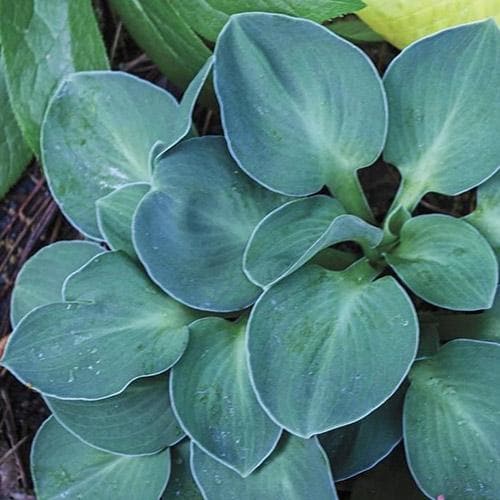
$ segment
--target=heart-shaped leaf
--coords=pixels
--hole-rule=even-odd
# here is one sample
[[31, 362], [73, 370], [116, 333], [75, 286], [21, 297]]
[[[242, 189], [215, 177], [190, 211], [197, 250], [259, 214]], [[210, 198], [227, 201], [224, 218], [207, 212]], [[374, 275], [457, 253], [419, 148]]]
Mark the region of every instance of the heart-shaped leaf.
[[131, 231], [133, 216], [139, 203], [149, 190], [150, 186], [146, 183], [126, 184], [102, 198], [96, 201], [97, 216], [97, 220], [100, 232], [106, 240], [112, 250], [122, 250], [127, 253], [130, 257], [135, 258], [135, 251], [133, 245]]
[[191, 474], [190, 461], [190, 441], [186, 439], [170, 449], [171, 455], [171, 473], [167, 487], [161, 498], [163, 500], [172, 500], [176, 499], [189, 500], [202, 500], [202, 496]]
[[497, 111], [499, 105], [500, 67], [497, 63], [500, 50], [500, 32], [493, 19], [480, 23], [470, 24], [447, 30], [419, 41], [404, 50], [391, 64], [384, 77], [389, 106], [389, 128], [386, 146], [384, 150], [384, 159], [398, 168], [403, 178], [403, 183], [396, 201], [411, 211], [425, 193], [432, 191], [450, 195], [459, 194], [476, 186], [492, 175], [499, 168], [500, 148], [498, 133], [500, 126], [500, 115]]
[[248, 476], [273, 450], [281, 434], [281, 429], [272, 422], [259, 404], [251, 386], [246, 361], [245, 330], [247, 321], [232, 323], [219, 318], [205, 318], [190, 325], [190, 338], [188, 346], [182, 358], [173, 369], [171, 382], [172, 400], [181, 425], [200, 448], [244, 477]]
[[101, 238], [97, 223], [94, 205], [96, 200], [127, 184], [150, 181], [150, 150], [160, 141], [164, 151], [183, 138], [191, 128], [191, 113], [194, 103], [213, 62], [209, 59], [186, 92], [186, 97], [179, 105], [173, 96], [162, 89], [126, 73], [118, 72], [83, 72], [68, 76], [59, 87], [51, 101], [44, 121], [42, 135], [42, 157], [51, 190], [67, 218], [82, 232], [94, 238]]
[[96, 257], [66, 281], [64, 293], [66, 303], [50, 304], [37, 309], [23, 318], [9, 339], [2, 362], [21, 380], [47, 395], [67, 399], [100, 399], [120, 393], [134, 378], [161, 373], [174, 364], [183, 353], [188, 339], [187, 325], [197, 318], [196, 314], [166, 296], [148, 280], [143, 271], [121, 252], [108, 252]]
[[155, 453], [179, 441], [184, 435], [172, 411], [168, 394], [168, 377], [163, 374], [158, 376], [141, 378], [133, 382], [121, 393], [113, 397], [95, 401], [65, 400], [54, 398], [46, 398], [46, 402], [59, 423], [81, 440], [92, 446], [109, 452], [127, 455], [142, 455]]
[[319, 436], [320, 443], [328, 456], [335, 472], [335, 481], [344, 480], [372, 468], [390, 453], [402, 438], [402, 427], [401, 423], [403, 399], [407, 387], [401, 387], [387, 402], [363, 419], [350, 425], [339, 428]]
[[231, 500], [253, 500], [261, 498], [277, 498], [298, 499], [309, 498], [317, 500], [336, 500], [337, 496], [332, 478], [328, 461], [316, 438], [304, 439], [289, 435], [284, 435], [272, 455], [255, 471], [249, 476], [244, 478], [208, 455], [195, 445], [192, 445], [192, 468], [195, 479], [202, 492], [205, 499], [210, 500], [226, 499]]
[[441, 307], [456, 310], [477, 310], [486, 309], [492, 306], [498, 281], [498, 265], [493, 251], [483, 236], [474, 228], [462, 220], [439, 214], [432, 214], [412, 218], [402, 226], [400, 244], [386, 254], [386, 259], [403, 281], [418, 295], [428, 302]]
[[500, 174], [496, 174], [479, 187], [477, 191], [477, 205], [475, 209], [472, 213], [465, 217], [465, 220], [475, 226], [486, 238], [495, 251], [498, 259], [500, 259]]
[[251, 314], [248, 330], [248, 346], [251, 375], [260, 402], [276, 422], [294, 434], [307, 437], [349, 424], [364, 417], [388, 399], [401, 383], [415, 357], [417, 347], [418, 325], [413, 305], [404, 291], [391, 276], [372, 281], [377, 273], [364, 259], [342, 272], [333, 272], [314, 266], [306, 266], [268, 290], [260, 297]]
[[324, 248], [343, 241], [355, 241], [366, 247], [375, 247], [381, 242], [383, 235], [382, 230], [367, 223], [355, 216], [347, 215], [341, 205], [333, 198], [322, 195], [294, 200], [278, 208], [266, 216], [255, 229], [247, 245], [244, 256], [244, 270], [251, 281], [263, 288], [271, 285], [298, 269]]
[[220, 104], [225, 133], [231, 152], [241, 166], [249, 175], [268, 188], [285, 194], [299, 196], [317, 192], [326, 184], [349, 212], [367, 218], [371, 217], [360, 189], [356, 173], [357, 169], [372, 164], [383, 148], [386, 132], [386, 101], [380, 78], [370, 61], [359, 49], [321, 26], [309, 21], [276, 14], [249, 13], [232, 16], [219, 37], [215, 51], [215, 85]]
[[421, 489], [432, 499], [442, 494], [447, 500], [461, 500], [467, 498], [495, 499], [500, 491], [500, 393], [498, 389], [498, 368], [500, 364], [500, 344], [470, 340], [456, 340], [446, 344], [433, 358], [417, 363], [410, 374], [411, 385], [407, 393], [404, 406], [404, 439], [410, 468]]
[[37, 307], [62, 301], [62, 286], [65, 279], [72, 273], [81, 267], [98, 254], [105, 250], [95, 243], [80, 241], [60, 241], [44, 247], [34, 255], [25, 263], [17, 277], [11, 300], [11, 307], [10, 311], [12, 327], [16, 327], [23, 317]]
[[208, 136], [188, 140], [178, 145], [161, 158], [155, 167], [152, 189], [139, 204], [133, 226], [133, 234], [136, 251], [151, 277], [159, 286], [176, 299], [192, 307], [212, 311], [229, 311], [243, 309], [255, 301], [260, 291], [256, 286], [247, 279], [242, 270], [242, 258], [247, 241], [257, 223], [269, 212], [284, 202], [285, 198], [262, 188], [242, 173], [228, 154], [223, 137]]
[[124, 456], [108, 453], [86, 445], [66, 430], [52, 417], [47, 420], [39, 430], [34, 440], [31, 458], [33, 479], [37, 496], [40, 500], [55, 499], [108, 500], [112, 498], [138, 500], [159, 498], [168, 480], [170, 472], [170, 455], [168, 449], [155, 455], [135, 457]]

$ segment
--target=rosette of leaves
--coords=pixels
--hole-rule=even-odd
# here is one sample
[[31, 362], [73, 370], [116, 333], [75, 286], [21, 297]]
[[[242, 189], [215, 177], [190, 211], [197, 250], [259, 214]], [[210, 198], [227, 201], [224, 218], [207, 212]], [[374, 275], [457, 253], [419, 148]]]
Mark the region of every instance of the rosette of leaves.
[[[472, 338], [465, 329], [443, 337], [436, 317], [419, 322], [411, 295], [442, 309], [495, 315], [493, 305], [498, 283], [498, 264], [492, 245], [498, 244], [498, 221], [493, 215], [499, 196], [490, 188], [500, 164], [499, 128], [500, 32], [492, 21], [456, 27], [411, 45], [396, 58], [382, 79], [362, 51], [313, 22], [281, 15], [256, 13], [233, 16], [219, 36], [214, 53], [179, 103], [163, 90], [123, 73], [102, 72], [76, 73], [65, 80], [54, 95], [44, 121], [41, 150], [52, 193], [71, 223], [99, 243], [79, 242], [59, 243], [37, 253], [20, 273], [13, 297], [13, 330], [2, 363], [22, 381], [43, 394], [53, 414], [37, 434], [31, 457], [38, 498], [79, 498], [336, 499], [334, 482], [355, 476], [383, 460], [403, 437], [409, 469], [423, 494], [430, 498], [495, 498], [500, 490], [500, 394], [498, 386], [500, 347], [494, 339]], [[358, 169], [371, 166], [382, 153], [401, 172], [401, 185], [385, 221], [377, 226], [358, 180]], [[192, 105], [212, 67], [225, 136], [188, 137]], [[411, 216], [419, 200], [430, 191], [454, 196], [484, 183], [475, 213], [464, 220], [441, 214]], [[358, 253], [338, 249], [341, 242], [355, 242]]]

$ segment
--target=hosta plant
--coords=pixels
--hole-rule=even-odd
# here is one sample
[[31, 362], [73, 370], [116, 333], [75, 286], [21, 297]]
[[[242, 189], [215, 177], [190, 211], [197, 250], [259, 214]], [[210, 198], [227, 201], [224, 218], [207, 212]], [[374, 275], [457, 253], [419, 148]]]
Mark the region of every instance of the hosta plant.
[[[13, 331], [2, 362], [19, 379], [42, 394], [53, 414], [36, 435], [32, 455], [33, 474], [38, 498], [141, 499], [336, 499], [335, 482], [355, 476], [379, 463], [403, 439], [408, 466], [422, 493], [432, 499], [497, 498], [500, 491], [500, 359], [498, 303], [493, 309], [498, 280], [500, 140], [500, 32], [493, 21], [460, 26], [414, 43], [396, 58], [382, 79], [362, 51], [315, 23], [282, 15], [256, 13], [233, 16], [220, 34], [214, 52], [179, 103], [158, 87], [120, 72], [84, 72], [70, 75], [54, 94], [44, 120], [41, 143], [43, 163], [53, 195], [67, 218], [92, 241], [61, 242], [43, 249], [28, 262], [17, 279], [12, 306]], [[382, 224], [376, 222], [358, 179], [358, 170], [371, 165], [382, 155], [401, 175], [400, 187]], [[195, 98], [212, 70], [225, 136], [197, 136], [190, 117]], [[453, 196], [485, 183], [479, 189], [477, 210], [463, 219], [440, 213], [413, 216], [419, 202], [429, 191]]]

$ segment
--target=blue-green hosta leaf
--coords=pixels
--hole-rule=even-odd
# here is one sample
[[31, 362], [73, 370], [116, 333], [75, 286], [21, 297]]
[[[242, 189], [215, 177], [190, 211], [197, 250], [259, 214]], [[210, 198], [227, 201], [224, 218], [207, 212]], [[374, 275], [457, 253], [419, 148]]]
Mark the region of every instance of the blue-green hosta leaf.
[[228, 153], [222, 137], [207, 136], [188, 140], [178, 145], [161, 158], [155, 166], [152, 189], [139, 204], [133, 224], [133, 234], [136, 251], [151, 277], [159, 286], [176, 299], [192, 307], [213, 311], [229, 311], [242, 309], [255, 302], [260, 290], [247, 279], [242, 270], [242, 258], [247, 241], [257, 223], [268, 213], [285, 201], [284, 197], [264, 189], [241, 172]]
[[14, 111], [25, 139], [35, 154], [40, 155], [40, 132], [42, 120], [50, 97], [61, 79], [72, 72], [97, 69], [106, 69], [109, 65], [90, 0], [69, 1], [65, 0], [47, 2], [43, 0], [24, 0], [20, 2], [0, 0], [0, 33], [10, 97]]
[[32, 155], [30, 148], [25, 142], [14, 114], [7, 90], [3, 57], [0, 56], [0, 108], [2, 111], [0, 115], [0, 198], [2, 198], [6, 193], [17, 181], [20, 178]]
[[179, 499], [186, 500], [202, 500], [202, 496], [192, 476], [190, 464], [190, 441], [186, 439], [170, 449], [171, 455], [171, 473], [167, 487], [161, 498], [163, 500], [175, 500]]
[[402, 226], [400, 244], [386, 255], [386, 259], [403, 281], [418, 295], [428, 302], [438, 306], [454, 310], [475, 310], [486, 309], [492, 306], [498, 281], [498, 264], [493, 251], [484, 237], [473, 227], [462, 220], [445, 215], [433, 214], [412, 218]]
[[100, 399], [120, 393], [131, 381], [139, 377], [161, 373], [175, 363], [183, 353], [188, 339], [188, 324], [197, 317], [194, 313], [165, 295], [149, 281], [143, 271], [121, 252], [110, 252], [97, 256], [66, 281], [64, 295], [66, 303], [50, 304], [37, 309], [29, 314], [20, 322], [10, 338], [2, 362], [21, 380], [47, 395], [67, 399]]
[[386, 103], [382, 84], [375, 69], [368, 59], [359, 49], [315, 23], [282, 15], [256, 13], [233, 16], [220, 35], [215, 51], [215, 85], [220, 104], [225, 132], [231, 152], [245, 171], [263, 185], [273, 190], [291, 195], [305, 195], [318, 192], [326, 183], [350, 213], [366, 216], [355, 170], [373, 163], [383, 148], [386, 132]]
[[398, 200], [411, 211], [425, 193], [432, 191], [450, 195], [461, 193], [479, 184], [494, 173], [500, 165], [500, 142], [497, 137], [500, 126], [499, 104], [500, 68], [498, 61], [500, 54], [500, 32], [494, 20], [465, 25], [444, 31], [416, 42], [403, 51], [393, 62], [385, 74], [384, 80], [389, 106], [389, 130], [383, 159], [399, 168], [403, 178], [403, 185]]
[[465, 217], [465, 220], [475, 226], [486, 238], [495, 251], [496, 255], [500, 260], [500, 174], [496, 174], [479, 187], [477, 193], [477, 204], [476, 208], [472, 213]]
[[186, 92], [186, 98], [180, 104], [166, 91], [134, 76], [119, 72], [83, 72], [68, 76], [59, 87], [51, 101], [43, 124], [42, 143], [42, 157], [51, 190], [67, 218], [81, 231], [94, 238], [100, 238], [94, 204], [98, 199], [127, 184], [139, 182], [149, 182], [151, 177], [150, 154], [152, 148], [160, 142], [164, 151], [183, 138], [191, 128], [191, 113], [194, 103], [211, 67], [211, 59], [205, 65]]
[[246, 321], [231, 322], [218, 318], [206, 318], [193, 323], [190, 328], [190, 340], [185, 353], [173, 370], [171, 383], [172, 399], [175, 411], [183, 428], [195, 443], [207, 453], [244, 476], [248, 476], [273, 450], [281, 434], [281, 429], [272, 422], [259, 404], [251, 385], [246, 362], [245, 333]]
[[48, 397], [46, 402], [57, 420], [70, 432], [89, 445], [109, 452], [128, 455], [141, 455], [155, 453], [179, 441], [184, 435], [172, 411], [168, 394], [168, 377], [163, 374], [153, 377], [145, 377], [132, 382], [123, 392], [113, 397], [95, 401], [65, 400]]
[[15, 328], [23, 317], [37, 307], [62, 301], [62, 286], [65, 279], [72, 273], [87, 263], [91, 259], [105, 250], [95, 243], [83, 241], [60, 241], [44, 247], [34, 255], [25, 263], [17, 277], [11, 300], [11, 307], [10, 311], [12, 327]]
[[372, 281], [377, 273], [364, 261], [359, 261], [343, 272], [333, 272], [314, 266], [306, 266], [269, 289], [260, 298], [253, 309], [248, 328], [248, 345], [251, 376], [261, 404], [282, 427], [299, 436], [306, 437], [349, 424], [364, 417], [390, 397], [402, 381], [415, 357], [417, 347], [418, 325], [413, 305], [404, 291], [391, 276]]
[[125, 185], [96, 201], [97, 216], [97, 220], [100, 232], [107, 242], [112, 250], [122, 250], [132, 258], [136, 257], [133, 245], [131, 231], [133, 216], [138, 204], [150, 189], [150, 185], [146, 183], [134, 183]]
[[406, 388], [402, 386], [389, 400], [362, 420], [319, 436], [320, 443], [329, 457], [333, 469], [335, 473], [335, 482], [349, 478], [373, 467], [390, 453], [402, 438], [402, 424], [401, 426], [403, 400]]
[[296, 500], [310, 498], [316, 500], [336, 500], [337, 496], [327, 458], [315, 437], [307, 440], [290, 435], [284, 435], [277, 447], [269, 458], [255, 471], [249, 476], [244, 478], [208, 455], [195, 445], [192, 445], [191, 454], [192, 468], [194, 477], [206, 500], [221, 500], [290, 499]]
[[448, 340], [458, 338], [464, 338], [480, 340], [485, 340], [500, 343], [500, 293], [498, 288], [493, 305], [490, 309], [484, 311], [478, 314], [444, 314], [436, 315], [436, 320], [438, 324], [438, 331], [442, 338]]
[[367, 223], [355, 216], [347, 215], [338, 201], [328, 196], [318, 195], [312, 197], [294, 200], [278, 208], [266, 216], [255, 229], [247, 245], [244, 257], [244, 270], [251, 281], [264, 288], [269, 286], [298, 269], [323, 249], [340, 242], [352, 240], [369, 247], [375, 247], [381, 242], [383, 234], [382, 230]]
[[135, 500], [158, 499], [165, 487], [170, 473], [170, 455], [168, 450], [149, 456], [130, 457], [108, 453], [86, 445], [62, 427], [52, 416], [42, 425], [34, 440], [31, 458], [31, 465], [36, 494], [39, 500], [65, 499], [99, 500], [120, 499]]
[[404, 437], [408, 460], [411, 471], [422, 490], [432, 499], [442, 494], [447, 500], [462, 500], [467, 498], [496, 499], [500, 490], [500, 392], [498, 388], [498, 377], [500, 362], [500, 344], [470, 340], [456, 340], [446, 344], [433, 358], [417, 363], [410, 374], [411, 385], [407, 393], [404, 406]]

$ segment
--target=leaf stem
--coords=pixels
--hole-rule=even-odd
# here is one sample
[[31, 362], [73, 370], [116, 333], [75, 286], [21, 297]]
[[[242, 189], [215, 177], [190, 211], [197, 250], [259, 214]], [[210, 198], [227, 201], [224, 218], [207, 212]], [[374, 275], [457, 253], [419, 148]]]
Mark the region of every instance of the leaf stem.
[[381, 273], [382, 269], [374, 267], [370, 262], [368, 258], [365, 257], [358, 260], [341, 273], [346, 277], [353, 282], [360, 283], [371, 282], [377, 276]]

